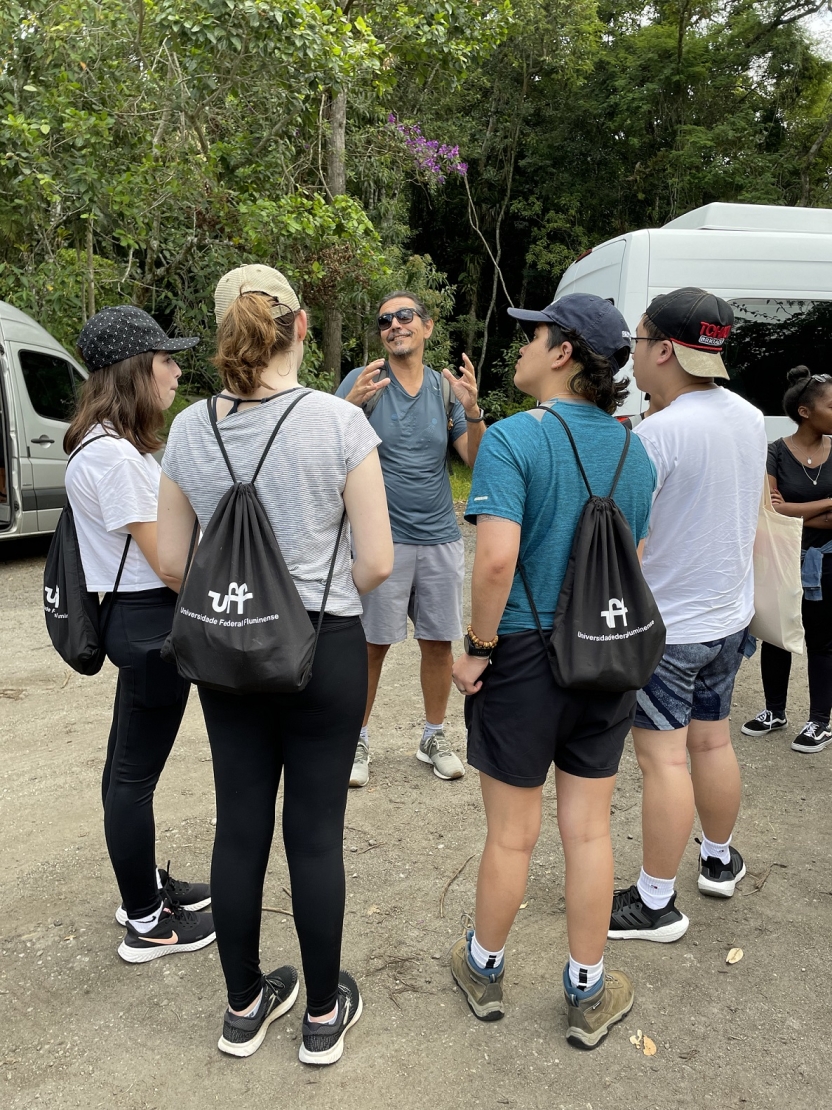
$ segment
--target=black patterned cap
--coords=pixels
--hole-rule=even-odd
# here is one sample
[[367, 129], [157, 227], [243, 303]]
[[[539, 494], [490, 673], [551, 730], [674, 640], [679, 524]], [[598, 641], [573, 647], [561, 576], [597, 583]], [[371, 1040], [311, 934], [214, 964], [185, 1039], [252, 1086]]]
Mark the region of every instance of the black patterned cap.
[[82, 329], [78, 339], [78, 348], [89, 372], [94, 372], [115, 364], [133, 356], [152, 351], [174, 352], [191, 348], [201, 342], [199, 337], [171, 338], [149, 314], [136, 306], [124, 305], [104, 308], [89, 319]]

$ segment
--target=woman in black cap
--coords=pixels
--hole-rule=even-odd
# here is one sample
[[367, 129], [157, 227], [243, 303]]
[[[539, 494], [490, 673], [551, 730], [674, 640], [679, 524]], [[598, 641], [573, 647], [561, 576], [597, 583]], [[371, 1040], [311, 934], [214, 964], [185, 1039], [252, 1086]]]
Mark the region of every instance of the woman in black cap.
[[[802, 607], [808, 662], [809, 718], [792, 742], [791, 749], [803, 753], [819, 752], [831, 744], [830, 713], [832, 702], [832, 514], [832, 374], [812, 374], [808, 367], [801, 365], [788, 371], [789, 386], [783, 398], [784, 412], [797, 424], [796, 432], [769, 445], [767, 468], [774, 507], [780, 514], [803, 519], [802, 545], [804, 597]], [[744, 735], [761, 736], [787, 727], [786, 708], [792, 654], [764, 642], [761, 652], [761, 668], [766, 708], [741, 728]]]
[[106, 843], [123, 901], [115, 917], [127, 930], [117, 953], [129, 963], [143, 963], [168, 953], [200, 949], [214, 940], [212, 914], [191, 912], [210, 904], [209, 886], [178, 881], [156, 866], [153, 793], [177, 734], [190, 691], [173, 666], [161, 661], [160, 650], [171, 629], [175, 595], [160, 573], [156, 537], [160, 467], [152, 453], [163, 446], [158, 433], [176, 393], [180, 370], [171, 353], [196, 346], [198, 338], [171, 339], [146, 312], [132, 305], [102, 309], [85, 324], [77, 347], [90, 373], [63, 444], [69, 459], [65, 484], [73, 512], [87, 589], [110, 595], [105, 640], [107, 655], [119, 671], [113, 715], [102, 782]]

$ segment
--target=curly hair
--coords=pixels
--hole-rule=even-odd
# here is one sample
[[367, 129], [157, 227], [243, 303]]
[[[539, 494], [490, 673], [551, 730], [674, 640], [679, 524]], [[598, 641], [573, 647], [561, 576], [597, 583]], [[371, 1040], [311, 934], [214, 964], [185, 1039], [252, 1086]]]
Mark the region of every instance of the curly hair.
[[568, 383], [571, 391], [612, 415], [623, 403], [627, 395], [630, 382], [629, 378], [615, 379], [618, 368], [609, 357], [600, 355], [589, 347], [585, 340], [575, 332], [550, 322], [547, 326], [547, 347], [550, 351], [566, 341], [572, 345], [572, 357], [578, 368]]

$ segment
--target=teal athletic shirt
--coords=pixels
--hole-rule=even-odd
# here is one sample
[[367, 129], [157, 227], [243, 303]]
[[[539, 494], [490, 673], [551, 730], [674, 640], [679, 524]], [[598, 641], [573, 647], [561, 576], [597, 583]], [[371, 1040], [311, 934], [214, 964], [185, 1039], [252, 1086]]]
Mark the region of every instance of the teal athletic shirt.
[[[557, 420], [539, 409], [516, 414], [490, 427], [481, 442], [475, 465], [465, 519], [475, 524], [478, 515], [493, 515], [521, 525], [520, 559], [526, 571], [543, 629], [551, 628], [579, 517], [588, 497], [564, 428]], [[594, 495], [607, 496], [625, 441], [625, 430], [619, 422], [590, 403], [559, 400], [550, 404], [569, 425]], [[656, 478], [656, 470], [637, 436], [631, 436], [629, 451], [614, 497], [628, 522], [637, 543], [646, 536]], [[534, 618], [520, 576], [516, 574], [498, 632], [499, 636], [535, 628]]]
[[[448, 441], [454, 442], [467, 431], [463, 406], [455, 399], [452, 410], [453, 428], [449, 434], [441, 387], [441, 375], [426, 365], [422, 386], [415, 396], [408, 395], [391, 370], [390, 383], [385, 386], [368, 420], [381, 441], [378, 450], [386, 491], [393, 539], [395, 543], [410, 545], [436, 545], [460, 539], [446, 464]], [[351, 371], [337, 388], [336, 395], [345, 399], [363, 367]]]

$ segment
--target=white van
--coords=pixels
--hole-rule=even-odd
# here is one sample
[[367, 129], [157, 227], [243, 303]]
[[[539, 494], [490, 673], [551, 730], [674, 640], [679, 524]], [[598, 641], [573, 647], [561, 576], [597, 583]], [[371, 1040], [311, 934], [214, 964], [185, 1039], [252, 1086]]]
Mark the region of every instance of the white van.
[[76, 401], [78, 388], [88, 375], [79, 364], [48, 332], [27, 315], [0, 300], [0, 541], [25, 535], [45, 534], [54, 531], [62, 508], [66, 503], [64, 480], [67, 457], [63, 449], [63, 440]]
[[[657, 295], [684, 286], [700, 287], [727, 300], [734, 309], [736, 323], [724, 356], [732, 380], [727, 385], [763, 410], [770, 440], [789, 434], [795, 427], [781, 410], [788, 369], [802, 363], [817, 373], [832, 372], [832, 210], [738, 204], [712, 203], [674, 219], [661, 228], [640, 230], [621, 235], [588, 251], [567, 269], [554, 296], [585, 291], [613, 300], [634, 330], [648, 303]], [[636, 421], [648, 404], [634, 385], [621, 412]]]

